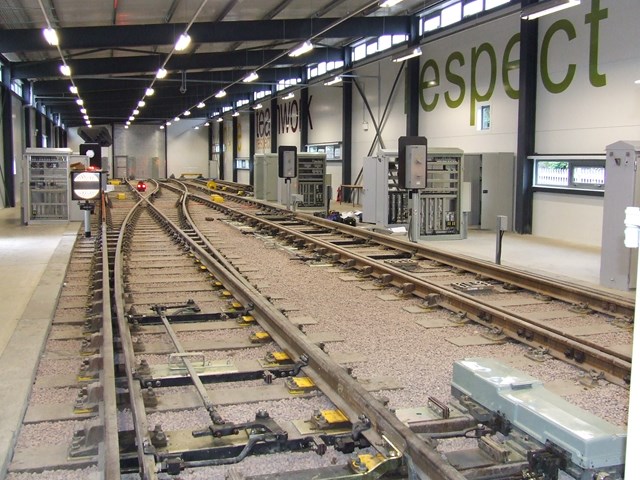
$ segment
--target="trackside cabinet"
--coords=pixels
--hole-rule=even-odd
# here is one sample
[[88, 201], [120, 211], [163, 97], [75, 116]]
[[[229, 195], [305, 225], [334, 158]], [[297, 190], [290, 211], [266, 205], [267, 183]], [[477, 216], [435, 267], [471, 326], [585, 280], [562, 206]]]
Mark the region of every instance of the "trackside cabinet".
[[70, 204], [69, 173], [69, 161], [72, 150], [65, 148], [28, 148], [24, 155], [23, 202], [23, 222], [27, 224], [36, 223], [69, 221]]
[[[426, 188], [420, 191], [420, 239], [462, 239], [461, 204], [461, 188], [463, 151], [456, 148], [427, 148], [427, 171]], [[376, 157], [365, 157], [363, 164], [363, 191], [362, 195], [363, 221], [385, 227], [394, 227], [408, 224], [408, 192], [400, 187], [398, 179], [398, 151], [381, 150]]]
[[600, 284], [606, 287], [621, 290], [636, 289], [637, 249], [631, 249], [624, 246], [624, 224], [626, 207], [640, 206], [640, 176], [638, 172], [638, 164], [640, 160], [640, 141], [619, 141], [606, 147], [605, 181], [600, 276]]

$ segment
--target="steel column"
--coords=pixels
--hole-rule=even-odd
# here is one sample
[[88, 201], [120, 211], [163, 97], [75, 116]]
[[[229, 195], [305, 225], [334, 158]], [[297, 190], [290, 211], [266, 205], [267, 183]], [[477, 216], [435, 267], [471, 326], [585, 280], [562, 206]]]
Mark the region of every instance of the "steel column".
[[277, 96], [274, 88], [272, 95], [270, 106], [271, 111], [270, 112], [271, 116], [270, 120], [271, 138], [271, 153], [277, 153], [278, 141], [277, 143], [278, 129], [278, 116], [277, 111], [278, 105]]
[[[352, 184], [352, 144], [353, 90], [353, 84], [351, 79], [347, 79], [343, 84], [342, 111], [342, 185], [348, 185]], [[343, 192], [343, 202], [351, 200], [345, 196], [345, 192]]]
[[238, 179], [237, 165], [236, 161], [238, 153], [238, 117], [232, 117], [232, 181], [237, 183]]
[[3, 154], [3, 158], [2, 170], [4, 186], [4, 197], [3, 202], [5, 207], [16, 207], [15, 199], [13, 159], [14, 155], [13, 146], [12, 111], [12, 94], [9, 88], [4, 83], [0, 85], [1, 92], [0, 92], [2, 104], [2, 120]]
[[[538, 36], [538, 21], [521, 20], [520, 37], [520, 63], [518, 121], [516, 164], [515, 212], [514, 227], [516, 232], [529, 235], [532, 231], [533, 194], [532, 188], [533, 180], [533, 168], [532, 161], [527, 158], [535, 152], [536, 107], [538, 62], [537, 58]], [[533, 2], [533, 0], [524, 0], [523, 7]]]
[[[306, 151], [306, 147], [308, 143], [309, 117], [308, 101], [309, 97], [309, 93], [308, 88], [304, 87], [300, 92], [300, 150], [302, 151]], [[305, 81], [307, 79], [302, 79]]]
[[224, 171], [224, 122], [219, 122], [218, 125], [219, 131], [218, 135], [219, 149], [219, 177], [221, 180], [225, 180]]
[[254, 164], [255, 150], [256, 128], [256, 118], [255, 111], [251, 108], [249, 116], [249, 126], [250, 124], [249, 133], [250, 140], [249, 143], [249, 184], [252, 185], [254, 184]]

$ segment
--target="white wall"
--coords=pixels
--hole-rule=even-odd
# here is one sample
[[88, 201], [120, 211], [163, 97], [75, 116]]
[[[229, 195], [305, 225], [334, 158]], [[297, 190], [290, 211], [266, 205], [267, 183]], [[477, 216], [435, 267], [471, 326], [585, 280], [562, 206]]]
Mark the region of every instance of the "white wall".
[[127, 173], [137, 178], [164, 178], [166, 174], [165, 134], [166, 130], [160, 130], [158, 126], [134, 124], [127, 129], [122, 125], [115, 125], [113, 129], [113, 148], [114, 156], [128, 156], [133, 170]]
[[237, 154], [238, 158], [250, 158], [250, 116], [249, 112], [243, 111], [238, 118], [237, 126], [238, 146], [238, 150]]
[[289, 100], [282, 100], [281, 96], [278, 99], [278, 120], [277, 125], [278, 131], [277, 140], [278, 146], [284, 145], [297, 147], [300, 152], [301, 147], [300, 142], [300, 91], [294, 93], [294, 98]]
[[596, 12], [598, 17], [604, 17], [597, 24], [598, 35], [597, 52], [591, 42], [597, 37], [593, 22], [586, 22], [595, 4], [590, 1], [584, 1], [578, 6], [540, 20], [540, 51], [546, 32], [560, 21], [569, 21], [568, 32], [575, 28], [575, 38], [570, 40], [566, 30], [560, 30], [550, 37], [548, 52], [549, 78], [555, 83], [560, 83], [568, 74], [571, 65], [575, 65], [575, 73], [568, 87], [560, 93], [550, 93], [543, 83], [540, 74], [538, 82], [537, 121], [536, 147], [538, 153], [604, 153], [606, 146], [619, 140], [640, 140], [640, 86], [633, 82], [640, 78], [640, 29], [637, 22], [640, 17], [640, 2], [636, 0], [600, 0], [600, 9], [607, 11]]
[[[518, 101], [509, 97], [505, 91], [510, 84], [517, 89], [519, 69], [507, 70], [508, 83], [506, 87], [502, 77], [503, 57], [510, 38], [519, 31], [519, 15], [515, 14], [485, 25], [481, 25], [459, 33], [452, 37], [446, 37], [427, 44], [421, 59], [420, 88], [421, 92], [420, 125], [420, 135], [427, 136], [430, 147], [453, 147], [472, 152], [515, 152], [516, 146]], [[489, 105], [491, 110], [491, 125], [489, 130], [479, 131], [476, 124], [476, 112], [481, 105]], [[518, 43], [506, 57], [511, 61], [518, 60], [519, 54]]]
[[[167, 141], [167, 176], [175, 175], [177, 178], [183, 173], [199, 173], [204, 176], [208, 176], [208, 128], [202, 126], [204, 120], [200, 119], [182, 119], [181, 121], [172, 123], [172, 125], [166, 127]], [[195, 129], [196, 125], [200, 128]]]
[[[386, 149], [397, 149], [399, 137], [406, 134], [406, 116], [404, 112], [404, 93], [405, 79], [404, 72], [402, 73], [395, 90], [392, 95], [393, 83], [402, 64], [394, 63], [388, 58], [372, 64], [355, 70], [355, 80], [359, 83], [370, 106], [373, 117], [382, 130], [382, 140]], [[374, 122], [360, 94], [354, 84], [352, 96], [353, 100], [352, 117], [352, 183], [355, 181], [363, 165], [363, 158], [367, 156], [375, 136]], [[392, 99], [387, 118], [384, 122], [382, 117], [386, 103], [390, 95]], [[379, 142], [373, 152], [374, 156], [380, 147]], [[364, 131], [363, 122], [367, 122], [368, 128]]]
[[224, 173], [223, 180], [231, 181], [233, 177], [233, 122], [229, 116], [229, 119], [225, 119], [223, 123], [223, 131], [224, 151], [223, 155], [224, 161]]
[[535, 235], [584, 245], [597, 246], [601, 245], [604, 197], [577, 195], [569, 195], [556, 193], [536, 192], [534, 196], [533, 207], [533, 231]]

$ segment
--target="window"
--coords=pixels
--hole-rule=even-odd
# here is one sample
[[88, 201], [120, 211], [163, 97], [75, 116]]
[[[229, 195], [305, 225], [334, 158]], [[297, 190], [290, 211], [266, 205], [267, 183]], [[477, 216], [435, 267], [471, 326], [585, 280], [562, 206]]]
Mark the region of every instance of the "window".
[[504, 4], [509, 3], [510, 0], [485, 0], [485, 10], [488, 10]]
[[433, 16], [435, 17], [428, 18], [424, 21], [423, 28], [424, 32], [427, 32], [435, 30], [439, 28], [440, 28], [440, 16]]
[[366, 56], [366, 44], [363, 43], [355, 47], [353, 51], [353, 60], [356, 61], [364, 59]]
[[463, 17], [474, 15], [481, 12], [483, 8], [483, 0], [471, 0], [466, 2], [463, 8]]
[[534, 161], [534, 186], [539, 187], [604, 192], [605, 174], [605, 157], [601, 155], [569, 156], [556, 155], [558, 156], [545, 156], [531, 157]]
[[476, 121], [477, 129], [481, 131], [490, 130], [491, 124], [491, 116], [490, 105], [483, 105], [478, 108]]
[[457, 3], [445, 8], [441, 12], [441, 26], [444, 27], [448, 26], [460, 21], [462, 17], [462, 3]]

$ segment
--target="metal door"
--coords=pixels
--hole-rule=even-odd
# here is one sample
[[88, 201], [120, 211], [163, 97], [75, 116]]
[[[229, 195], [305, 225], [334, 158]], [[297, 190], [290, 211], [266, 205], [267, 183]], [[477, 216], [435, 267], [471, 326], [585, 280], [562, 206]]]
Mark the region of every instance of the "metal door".
[[513, 220], [514, 198], [514, 155], [510, 153], [483, 153], [482, 157], [481, 170], [481, 193], [482, 191], [480, 225], [482, 229], [496, 230], [497, 215], [508, 216], [508, 229], [512, 231]]
[[119, 156], [115, 155], [115, 167], [114, 178], [127, 179], [127, 168], [128, 156]]

